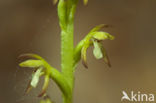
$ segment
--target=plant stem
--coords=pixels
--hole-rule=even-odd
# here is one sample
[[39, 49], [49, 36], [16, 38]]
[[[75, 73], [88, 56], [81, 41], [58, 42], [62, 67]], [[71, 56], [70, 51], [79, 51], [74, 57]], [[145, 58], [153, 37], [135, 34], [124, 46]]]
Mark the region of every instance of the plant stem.
[[73, 67], [73, 63], [72, 65], [73, 59], [73, 31], [70, 27], [70, 30], [64, 31], [61, 32], [61, 64], [62, 72], [65, 76], [69, 77], [67, 76], [72, 76], [73, 74], [73, 69], [72, 71]]
[[58, 12], [59, 22], [61, 29], [61, 66], [62, 74], [67, 81], [67, 85], [69, 86], [70, 92], [67, 94], [63, 94], [63, 102], [66, 103], [72, 103], [72, 98], [74, 82], [74, 64], [73, 66], [74, 60], [74, 48], [73, 43], [74, 27], [74, 17], [76, 6], [78, 0], [66, 0], [68, 1], [63, 0], [59, 0], [58, 8]]
[[74, 81], [73, 66], [73, 34], [70, 30], [69, 32], [62, 32], [61, 35], [62, 39], [61, 37], [61, 62], [62, 72], [68, 83], [70, 87], [71, 92], [67, 95], [69, 96], [64, 96], [64, 93], [63, 96], [63, 103], [72, 103], [72, 99], [73, 87]]

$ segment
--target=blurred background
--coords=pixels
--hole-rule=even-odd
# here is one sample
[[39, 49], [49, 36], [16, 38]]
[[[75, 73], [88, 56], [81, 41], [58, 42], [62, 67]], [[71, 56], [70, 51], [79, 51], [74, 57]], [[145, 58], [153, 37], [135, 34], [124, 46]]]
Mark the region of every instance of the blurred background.
[[[83, 6], [82, 0], [78, 0], [80, 1], [77, 8], [75, 23], [75, 33], [74, 37], [75, 41], [75, 45], [94, 27], [99, 24], [108, 24], [113, 26], [102, 30], [116, 36], [115, 40], [111, 41], [107, 40], [103, 42], [104, 47], [106, 48], [112, 65], [111, 69], [101, 60], [96, 60], [92, 53], [92, 47], [88, 51], [88, 61], [89, 69], [85, 69], [80, 62], [75, 73], [76, 75], [74, 98], [74, 103], [121, 103], [122, 92], [123, 90], [129, 93], [133, 90], [136, 94], [139, 90], [142, 93], [151, 93], [156, 94], [156, 62], [155, 64], [156, 56], [156, 16], [156, 0], [90, 0], [87, 6]], [[0, 0], [0, 68], [0, 103], [39, 103], [39, 99], [37, 96], [40, 91], [43, 82], [41, 82], [37, 89], [33, 89], [28, 95], [23, 95], [28, 82], [31, 76], [32, 70], [28, 69], [19, 68], [17, 58], [20, 54], [27, 53], [36, 53], [43, 57], [52, 65], [57, 68], [60, 68], [60, 30], [57, 16], [56, 5], [53, 5], [51, 0]], [[51, 82], [48, 89], [48, 94], [55, 103], [61, 103], [61, 97], [60, 92], [55, 83]]]

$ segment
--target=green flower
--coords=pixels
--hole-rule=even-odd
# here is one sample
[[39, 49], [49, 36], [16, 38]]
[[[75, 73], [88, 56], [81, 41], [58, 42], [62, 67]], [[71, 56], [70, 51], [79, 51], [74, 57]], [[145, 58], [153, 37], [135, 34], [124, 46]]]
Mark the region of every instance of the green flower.
[[[30, 81], [26, 90], [26, 95], [32, 88], [36, 88], [39, 82], [40, 77], [43, 76], [44, 76], [44, 82], [41, 93], [38, 95], [40, 97], [44, 95], [47, 89], [49, 82], [50, 76], [49, 78], [49, 73], [46, 69], [46, 64], [45, 60], [41, 57], [35, 54], [23, 54], [25, 55], [21, 55], [20, 58], [23, 57], [30, 57], [35, 59], [30, 59], [26, 60], [18, 65], [21, 67], [25, 67], [34, 68], [35, 70], [33, 71], [31, 81]], [[36, 59], [38, 60], [35, 60]]]
[[105, 63], [108, 64], [109, 68], [111, 65], [109, 61], [109, 59], [107, 55], [106, 51], [103, 46], [102, 47], [101, 41], [108, 39], [109, 40], [113, 40], [114, 38], [115, 37], [106, 32], [100, 31], [99, 31], [102, 27], [106, 26], [105, 27], [108, 25], [100, 25], [98, 26], [97, 26], [91, 30], [88, 34], [80, 43], [81, 47], [82, 45], [81, 53], [82, 63], [87, 69], [88, 67], [87, 62], [87, 58], [86, 54], [87, 50], [90, 46], [94, 46], [93, 52], [93, 56], [94, 55], [96, 59], [100, 59], [103, 58]]

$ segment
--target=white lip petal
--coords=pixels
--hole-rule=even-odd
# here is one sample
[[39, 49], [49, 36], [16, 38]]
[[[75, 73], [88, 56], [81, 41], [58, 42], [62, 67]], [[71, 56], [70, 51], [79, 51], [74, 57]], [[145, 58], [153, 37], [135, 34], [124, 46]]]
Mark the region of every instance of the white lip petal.
[[42, 72], [43, 68], [44, 67], [41, 67], [38, 69], [37, 70], [34, 74], [31, 81], [30, 85], [34, 88], [36, 88], [37, 85], [39, 81], [40, 73]]
[[94, 44], [94, 48], [93, 53], [96, 59], [100, 59], [103, 58], [103, 54], [101, 50], [100, 44], [96, 41], [94, 41], [93, 44]]

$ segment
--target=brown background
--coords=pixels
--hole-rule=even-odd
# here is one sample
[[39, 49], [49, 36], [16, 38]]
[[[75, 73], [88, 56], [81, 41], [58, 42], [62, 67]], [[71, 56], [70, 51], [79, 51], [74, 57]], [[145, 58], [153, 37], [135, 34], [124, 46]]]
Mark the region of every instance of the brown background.
[[[107, 50], [112, 64], [112, 68], [108, 68], [102, 60], [95, 60], [92, 54], [92, 49], [89, 49], [88, 54], [88, 60], [89, 68], [87, 71], [80, 62], [76, 72], [76, 79], [74, 97], [74, 103], [121, 103], [122, 90], [124, 90], [129, 93], [132, 90], [136, 92], [140, 91], [142, 93], [152, 93], [156, 94], [156, 62], [155, 64], [156, 56], [156, 16], [156, 0], [89, 0], [89, 4], [83, 7], [82, 0], [80, 0], [77, 11], [75, 21], [75, 44], [77, 44], [89, 31], [93, 26], [104, 23], [112, 25], [112, 28], [105, 29], [103, 30], [110, 33], [117, 38], [113, 41], [104, 41], [103, 44]], [[31, 70], [18, 68], [18, 63], [17, 58], [21, 53], [31, 52], [39, 54], [43, 57], [52, 65], [57, 68], [60, 68], [60, 31], [56, 11], [56, 6], [52, 6], [51, 0], [0, 0], [0, 75], [0, 103], [39, 103], [39, 99], [36, 97], [40, 90], [42, 83], [27, 96], [23, 96], [24, 91], [31, 75]], [[61, 99], [60, 92], [54, 83], [51, 83], [47, 92], [56, 103], [61, 103]]]

